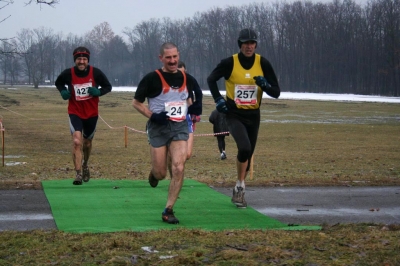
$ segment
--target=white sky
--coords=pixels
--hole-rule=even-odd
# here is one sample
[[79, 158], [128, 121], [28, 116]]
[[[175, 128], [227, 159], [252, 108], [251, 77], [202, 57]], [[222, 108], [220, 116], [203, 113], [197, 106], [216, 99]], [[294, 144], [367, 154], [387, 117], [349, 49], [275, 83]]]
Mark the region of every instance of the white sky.
[[[42, 27], [51, 28], [57, 33], [61, 32], [65, 35], [72, 33], [80, 36], [91, 30], [97, 25], [103, 22], [108, 22], [115, 34], [123, 36], [122, 32], [125, 27], [132, 28], [139, 23], [154, 18], [160, 19], [166, 17], [173, 19], [182, 19], [186, 17], [191, 17], [197, 12], [204, 12], [216, 7], [226, 8], [228, 6], [238, 6], [247, 5], [250, 3], [272, 3], [281, 2], [284, 0], [267, 0], [265, 1], [245, 0], [143, 0], [62, 0], [53, 8], [43, 5], [32, 4], [28, 6], [24, 6], [27, 0], [14, 0], [14, 4], [9, 5], [1, 9], [5, 4], [0, 1], [0, 21], [6, 18], [6, 20], [0, 23], [0, 38], [8, 38], [15, 37], [17, 33], [23, 28], [30, 29], [34, 29]], [[316, 2], [334, 2], [329, 0], [312, 0]], [[369, 0], [356, 0], [356, 3], [364, 3]], [[294, 1], [286, 0], [289, 3]]]

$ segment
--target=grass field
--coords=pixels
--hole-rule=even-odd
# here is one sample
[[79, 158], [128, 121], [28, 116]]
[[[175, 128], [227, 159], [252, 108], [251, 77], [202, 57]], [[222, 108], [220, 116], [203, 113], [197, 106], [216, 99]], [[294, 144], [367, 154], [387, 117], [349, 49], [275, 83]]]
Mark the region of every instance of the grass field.
[[[400, 158], [400, 104], [277, 100], [264, 100], [262, 108], [262, 121], [255, 153], [252, 180], [248, 179], [248, 185], [278, 186], [297, 185], [303, 186], [338, 185], [400, 185]], [[2, 181], [37, 181], [70, 178], [74, 177], [71, 155], [71, 143], [66, 110], [67, 102], [62, 100], [55, 89], [29, 89], [25, 88], [16, 90], [0, 89], [0, 111], [5, 129], [5, 163], [18, 165], [3, 168], [0, 177]], [[99, 120], [90, 161], [90, 167], [94, 178], [123, 179], [146, 179], [150, 168], [149, 150], [146, 136], [143, 132], [145, 128], [146, 119], [134, 109], [131, 104], [133, 93], [119, 92], [107, 95], [101, 98]], [[208, 121], [208, 116], [214, 107], [211, 97], [205, 97], [202, 120], [196, 127], [193, 157], [187, 162], [185, 176], [210, 184], [226, 186], [232, 185], [236, 178], [235, 162], [236, 148], [232, 137], [226, 137], [228, 160], [220, 161], [216, 138], [211, 136], [212, 126]], [[128, 127], [126, 144], [124, 126]]]
[[[324, 226], [324, 230], [316, 232], [242, 231], [215, 233], [192, 230], [159, 231], [147, 233], [83, 234], [69, 234], [55, 231], [0, 232], [0, 265], [130, 265], [131, 255], [137, 255], [138, 265], [259, 265], [263, 264], [280, 265], [400, 265], [399, 225], [354, 224], [348, 225]], [[262, 104], [262, 121], [256, 150], [252, 175], [248, 177], [247, 186], [375, 186], [400, 185], [400, 123], [400, 105], [387, 103], [338, 102], [281, 100], [267, 99]], [[66, 111], [67, 103], [62, 100], [55, 88], [24, 88], [14, 89], [0, 88], [0, 112], [4, 129], [5, 166], [0, 171], [0, 187], [4, 189], [39, 189], [42, 180], [74, 178], [74, 171], [71, 156], [71, 142]], [[120, 179], [146, 179], [150, 168], [149, 149], [144, 131], [146, 120], [131, 105], [134, 93], [118, 92], [101, 97], [99, 121], [89, 164], [93, 178]], [[202, 120], [196, 127], [193, 157], [186, 164], [185, 176], [213, 186], [233, 186], [236, 178], [235, 163], [236, 146], [231, 136], [226, 138], [228, 160], [220, 161], [216, 140], [212, 135], [212, 126], [208, 121], [208, 116], [215, 107], [211, 97], [205, 97]], [[160, 253], [149, 253], [143, 250], [142, 246], [154, 246]], [[159, 259], [164, 256], [174, 256], [168, 259]]]

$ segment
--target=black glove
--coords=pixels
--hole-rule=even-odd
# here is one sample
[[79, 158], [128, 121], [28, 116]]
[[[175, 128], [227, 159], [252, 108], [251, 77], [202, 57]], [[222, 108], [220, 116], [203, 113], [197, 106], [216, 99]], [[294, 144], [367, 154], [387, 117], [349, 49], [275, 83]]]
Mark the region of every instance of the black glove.
[[168, 116], [166, 111], [159, 113], [153, 113], [150, 118], [151, 121], [157, 123], [161, 125], [166, 125], [168, 124], [168, 120], [169, 116]]
[[256, 84], [264, 91], [272, 86], [269, 85], [271, 84], [268, 84], [267, 80], [262, 76], [256, 76], [252, 78], [254, 79]]
[[189, 105], [188, 112], [190, 114], [191, 114], [199, 116], [202, 114], [202, 105], [200, 104], [195, 104], [198, 102], [195, 102], [195, 103], [190, 106]]
[[64, 89], [60, 92], [63, 99], [66, 100], [70, 99], [71, 95], [71, 94], [68, 90]]
[[220, 96], [216, 100], [215, 98], [216, 108], [217, 110], [222, 113], [228, 113], [228, 108], [226, 104], [226, 102], [224, 98]]

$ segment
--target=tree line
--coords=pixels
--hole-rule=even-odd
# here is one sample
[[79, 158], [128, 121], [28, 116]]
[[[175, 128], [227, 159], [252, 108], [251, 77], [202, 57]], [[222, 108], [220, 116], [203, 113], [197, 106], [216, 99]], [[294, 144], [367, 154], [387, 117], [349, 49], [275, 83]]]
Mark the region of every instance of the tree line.
[[220, 60], [239, 51], [237, 40], [239, 31], [246, 27], [252, 27], [258, 34], [258, 42], [257, 51], [271, 62], [278, 77], [282, 91], [326, 93], [349, 93], [371, 95], [400, 96], [400, 0], [372, 0], [362, 6], [351, 0], [334, 0], [328, 3], [305, 1], [250, 4], [237, 7], [213, 8], [205, 12], [197, 12], [193, 17], [177, 20], [173, 20], [168, 17], [144, 21], [132, 27], [126, 27], [120, 36], [115, 34], [107, 22], [103, 22], [82, 36], [71, 34], [65, 36], [61, 33], [55, 34], [51, 28], [21, 29], [14, 38], [0, 43], [0, 69], [2, 81], [7, 84], [29, 83], [37, 87], [47, 81], [53, 84], [56, 77], [62, 70], [73, 65], [72, 50], [78, 46], [87, 46], [91, 52], [90, 64], [100, 68], [109, 78], [113, 86], [136, 86], [145, 73], [160, 67], [158, 57], [160, 44], [169, 40], [178, 45], [181, 57], [186, 64], [190, 73], [196, 78], [203, 89], [208, 89], [206, 81], [207, 77]]

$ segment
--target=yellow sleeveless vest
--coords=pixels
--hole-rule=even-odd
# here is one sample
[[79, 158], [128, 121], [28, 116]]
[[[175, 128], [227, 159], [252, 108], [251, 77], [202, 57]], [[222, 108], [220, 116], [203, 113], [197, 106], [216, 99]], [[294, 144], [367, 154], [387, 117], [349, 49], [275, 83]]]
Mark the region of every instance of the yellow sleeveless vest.
[[[233, 55], [234, 64], [233, 69], [231, 75], [228, 80], [225, 81], [226, 92], [226, 96], [235, 102], [238, 109], [259, 109], [263, 91], [255, 83], [254, 76], [263, 76], [263, 73], [260, 62], [261, 58], [260, 54], [255, 54], [255, 61], [251, 69], [247, 70], [242, 67], [240, 63], [238, 57], [238, 53]], [[249, 99], [247, 102], [242, 102], [241, 99], [247, 100], [245, 99]]]

